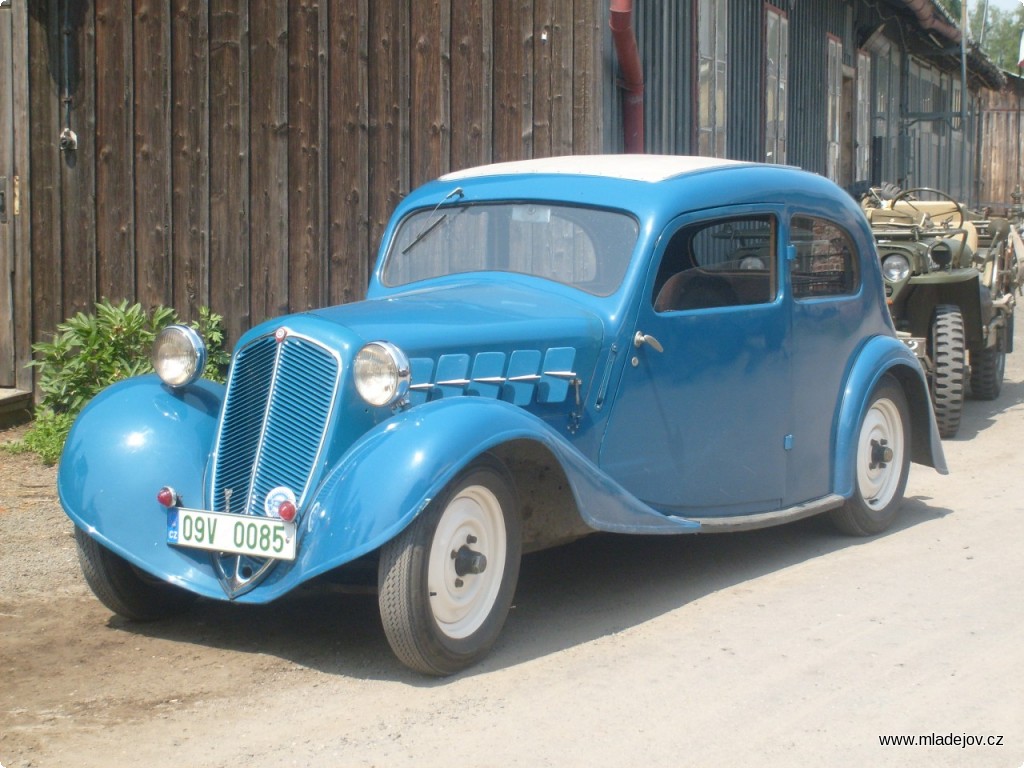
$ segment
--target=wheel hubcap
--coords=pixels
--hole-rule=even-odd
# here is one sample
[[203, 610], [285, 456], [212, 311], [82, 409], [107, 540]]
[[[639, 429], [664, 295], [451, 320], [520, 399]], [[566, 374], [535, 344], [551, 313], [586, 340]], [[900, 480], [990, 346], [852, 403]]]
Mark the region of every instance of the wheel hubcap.
[[487, 558], [483, 553], [472, 550], [465, 545], [457, 551], [453, 551], [451, 556], [454, 561], [455, 572], [461, 577], [471, 574], [476, 575], [483, 573], [487, 565]]
[[869, 469], [884, 469], [886, 465], [891, 462], [894, 456], [894, 452], [887, 444], [885, 439], [871, 440], [871, 461], [869, 465]]
[[870, 509], [881, 510], [888, 505], [897, 492], [902, 472], [904, 445], [903, 423], [897, 406], [890, 399], [882, 398], [873, 403], [865, 418], [861, 431], [858, 452], [858, 487], [865, 503]]
[[449, 502], [440, 519], [432, 542], [428, 565], [428, 586], [431, 610], [440, 630], [449, 637], [456, 639], [468, 637], [483, 625], [497, 600], [505, 567], [507, 543], [503, 512], [499, 500], [491, 490], [483, 486], [474, 485], [463, 489]]

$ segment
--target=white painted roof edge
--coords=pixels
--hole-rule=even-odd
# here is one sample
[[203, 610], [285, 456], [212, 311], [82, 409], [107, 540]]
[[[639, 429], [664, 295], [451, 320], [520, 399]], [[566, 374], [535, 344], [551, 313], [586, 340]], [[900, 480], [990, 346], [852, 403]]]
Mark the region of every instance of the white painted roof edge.
[[656, 182], [677, 176], [708, 169], [751, 164], [747, 162], [708, 157], [643, 154], [610, 154], [606, 155], [573, 155], [497, 163], [454, 171], [439, 178], [443, 181], [450, 181], [499, 175], [522, 174], [556, 174], [605, 177], [646, 182]]

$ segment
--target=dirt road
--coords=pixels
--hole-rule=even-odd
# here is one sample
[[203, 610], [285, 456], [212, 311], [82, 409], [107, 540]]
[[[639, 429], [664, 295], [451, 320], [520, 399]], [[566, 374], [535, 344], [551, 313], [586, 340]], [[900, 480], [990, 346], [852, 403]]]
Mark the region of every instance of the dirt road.
[[[54, 474], [28, 457], [0, 454], [0, 765], [44, 768], [110, 766], [486, 766], [1023, 766], [1024, 752], [1024, 347], [1009, 357], [1006, 387], [995, 403], [969, 402], [959, 437], [945, 443], [951, 476], [913, 467], [906, 505], [893, 531], [868, 541], [842, 537], [819, 519], [761, 532], [704, 537], [644, 538], [601, 536], [527, 558], [512, 614], [495, 650], [481, 665], [455, 678], [436, 682], [409, 673], [393, 659], [380, 627], [373, 595], [307, 594], [264, 608], [207, 604], [178, 620], [138, 626], [116, 619], [90, 595], [78, 571], [70, 527], [54, 499]], [[882, 746], [889, 736], [925, 738], [930, 745]]]

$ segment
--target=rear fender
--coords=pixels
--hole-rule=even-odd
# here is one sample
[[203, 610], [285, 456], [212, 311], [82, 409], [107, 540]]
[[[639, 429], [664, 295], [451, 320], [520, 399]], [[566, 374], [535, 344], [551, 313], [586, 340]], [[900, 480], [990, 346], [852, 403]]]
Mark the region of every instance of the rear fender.
[[679, 533], [698, 529], [697, 523], [664, 515], [641, 503], [598, 469], [546, 423], [525, 410], [502, 401], [469, 397], [431, 401], [399, 414], [365, 434], [341, 459], [318, 489], [303, 512], [301, 548], [303, 579], [331, 569], [383, 545], [407, 526], [475, 456], [515, 441], [529, 440], [545, 446], [561, 465], [572, 491], [580, 517], [591, 529], [627, 533]]
[[892, 375], [902, 386], [910, 408], [911, 428], [911, 458], [913, 462], [934, 468], [943, 475], [948, 473], [941, 441], [934, 416], [925, 375], [917, 359], [900, 340], [885, 336], [873, 337], [861, 350], [848, 376], [836, 427], [836, 463], [834, 469], [834, 492], [849, 499], [855, 489], [857, 439], [861, 421], [870, 403], [870, 396], [884, 375]]

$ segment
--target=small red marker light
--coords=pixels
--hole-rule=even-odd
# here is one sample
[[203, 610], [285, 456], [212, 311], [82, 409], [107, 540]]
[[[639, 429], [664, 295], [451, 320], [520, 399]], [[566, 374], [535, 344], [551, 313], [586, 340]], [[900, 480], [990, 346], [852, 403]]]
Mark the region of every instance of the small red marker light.
[[177, 495], [171, 487], [165, 486], [160, 489], [157, 494], [157, 501], [162, 505], [169, 508], [176, 505], [177, 501]]
[[278, 515], [284, 522], [292, 522], [296, 516], [296, 505], [288, 500], [282, 502], [278, 507]]

